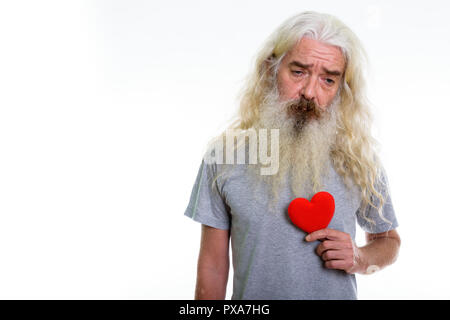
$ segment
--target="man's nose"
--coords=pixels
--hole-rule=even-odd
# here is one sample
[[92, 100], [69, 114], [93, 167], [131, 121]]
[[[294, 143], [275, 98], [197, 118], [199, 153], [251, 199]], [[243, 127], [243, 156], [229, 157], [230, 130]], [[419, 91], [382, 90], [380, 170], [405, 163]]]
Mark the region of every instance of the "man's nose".
[[315, 100], [316, 96], [316, 86], [317, 82], [316, 79], [310, 77], [302, 88], [301, 92], [300, 92], [303, 97], [308, 100]]

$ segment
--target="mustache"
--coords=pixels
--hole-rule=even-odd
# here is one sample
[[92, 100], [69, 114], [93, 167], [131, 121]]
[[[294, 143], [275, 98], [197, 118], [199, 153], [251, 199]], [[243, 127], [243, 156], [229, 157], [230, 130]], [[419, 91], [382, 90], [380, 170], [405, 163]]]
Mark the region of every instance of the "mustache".
[[294, 126], [298, 129], [302, 128], [306, 121], [312, 118], [319, 119], [323, 112], [315, 103], [313, 100], [309, 100], [303, 97], [289, 102], [288, 102], [286, 106], [286, 110], [289, 117], [292, 117], [296, 121]]

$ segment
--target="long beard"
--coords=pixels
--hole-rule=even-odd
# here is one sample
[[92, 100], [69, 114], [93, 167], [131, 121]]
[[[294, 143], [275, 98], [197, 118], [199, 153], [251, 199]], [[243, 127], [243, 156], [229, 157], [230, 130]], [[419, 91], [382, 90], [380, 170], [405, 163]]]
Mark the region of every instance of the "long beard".
[[334, 99], [332, 103], [323, 110], [319, 108], [313, 103], [303, 99], [280, 102], [276, 93], [267, 97], [264, 104], [260, 106], [260, 115], [259, 120], [255, 126], [257, 130], [262, 128], [269, 129], [279, 129], [279, 168], [277, 173], [271, 176], [260, 177], [271, 185], [274, 197], [278, 198], [278, 193], [285, 183], [289, 183], [292, 191], [296, 197], [302, 197], [311, 198], [314, 194], [322, 189], [322, 184], [329, 171], [331, 158], [330, 154], [336, 142], [337, 116], [337, 110], [339, 103], [339, 95]]

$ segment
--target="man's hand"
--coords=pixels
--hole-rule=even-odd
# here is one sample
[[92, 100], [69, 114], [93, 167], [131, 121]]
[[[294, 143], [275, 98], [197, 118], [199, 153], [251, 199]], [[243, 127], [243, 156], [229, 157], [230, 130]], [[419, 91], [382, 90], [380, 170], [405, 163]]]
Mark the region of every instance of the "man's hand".
[[311, 233], [304, 239], [309, 242], [318, 240], [322, 240], [321, 244], [317, 245], [316, 252], [325, 262], [325, 268], [343, 270], [348, 273], [351, 274], [358, 272], [361, 267], [359, 249], [355, 244], [349, 234], [333, 229], [322, 229]]
[[311, 233], [304, 239], [309, 242], [317, 240], [322, 240], [321, 244], [316, 248], [316, 252], [325, 262], [326, 268], [343, 270], [350, 274], [356, 273], [369, 274], [381, 269], [388, 265], [392, 264], [397, 258], [401, 242], [400, 237], [395, 229], [380, 233], [366, 233], [366, 238], [367, 244], [362, 247], [357, 247], [349, 234], [333, 229], [322, 229]]

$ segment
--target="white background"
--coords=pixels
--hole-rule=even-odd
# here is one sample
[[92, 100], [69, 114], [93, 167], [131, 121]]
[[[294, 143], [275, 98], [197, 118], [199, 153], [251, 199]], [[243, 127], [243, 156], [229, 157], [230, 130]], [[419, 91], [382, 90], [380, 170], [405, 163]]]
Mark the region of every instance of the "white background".
[[[450, 30], [448, 1], [108, 1], [2, 1], [0, 5], [0, 299], [193, 299], [201, 226], [183, 216], [206, 143], [224, 127], [237, 108], [236, 97], [258, 49], [269, 34], [285, 19], [306, 9], [335, 14], [357, 33], [365, 45], [371, 60], [370, 97], [376, 108], [374, 133], [382, 145], [382, 158], [387, 169], [403, 242], [397, 263], [377, 274], [358, 277], [359, 299], [449, 299], [450, 276], [447, 232], [450, 219], [448, 204], [449, 152]], [[231, 296], [232, 272], [227, 297]], [[357, 244], [364, 244], [360, 232]]]

